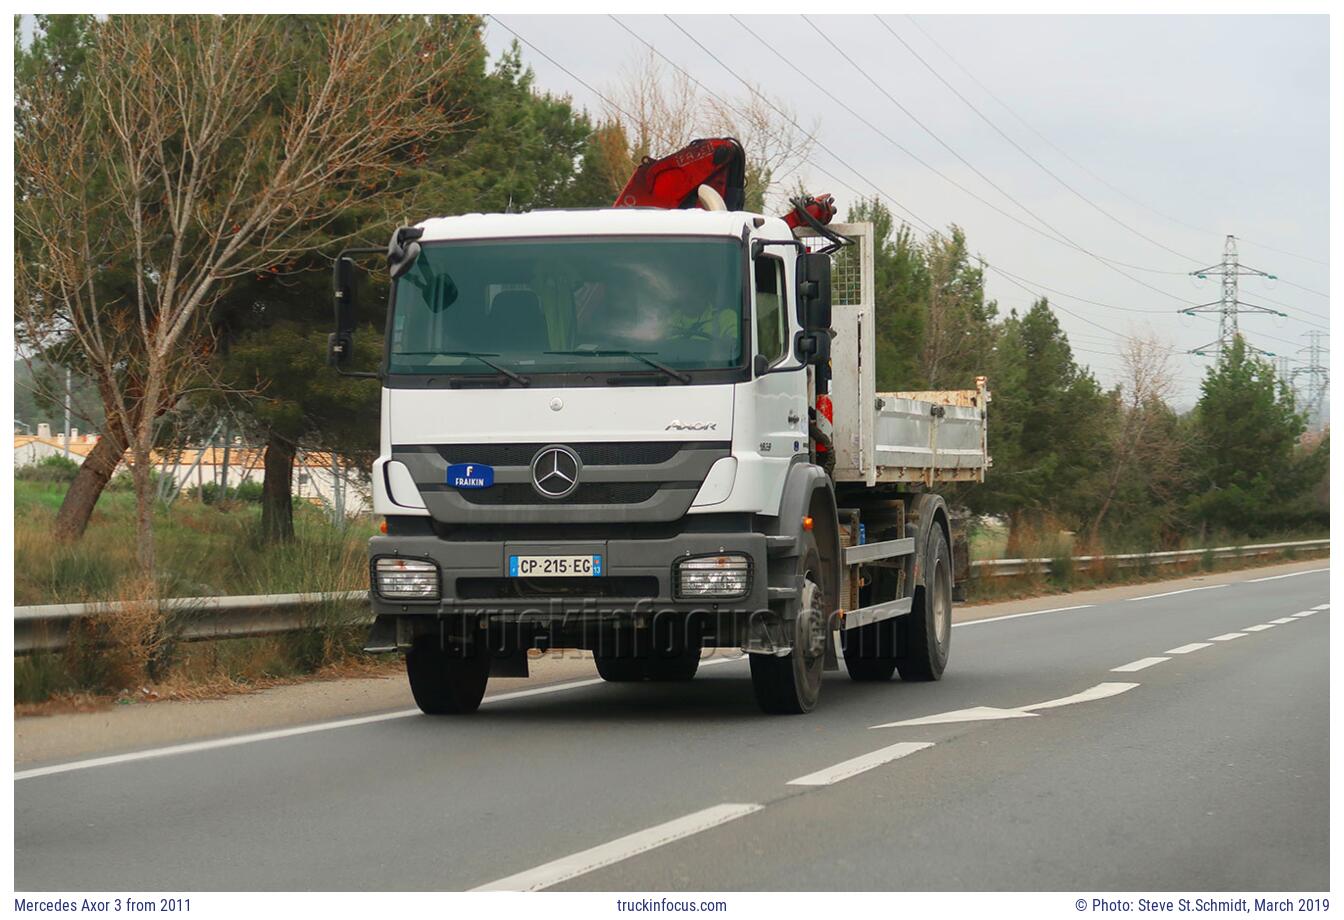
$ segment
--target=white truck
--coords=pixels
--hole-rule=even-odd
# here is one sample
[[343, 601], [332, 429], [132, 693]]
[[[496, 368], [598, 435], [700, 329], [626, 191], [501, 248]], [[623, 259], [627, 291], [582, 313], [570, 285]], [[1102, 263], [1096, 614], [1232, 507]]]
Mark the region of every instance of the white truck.
[[[530, 648], [588, 648], [606, 681], [690, 680], [706, 646], [746, 651], [757, 701], [767, 713], [805, 713], [815, 707], [824, 671], [838, 669], [840, 656], [855, 681], [937, 680], [947, 667], [955, 573], [966, 568], [938, 482], [982, 480], [988, 466], [986, 381], [962, 391], [875, 393], [872, 227], [867, 224], [792, 227], [782, 219], [734, 210], [615, 208], [469, 215], [427, 220], [395, 234], [388, 255], [392, 284], [382, 370], [381, 452], [372, 469], [374, 510], [386, 523], [369, 545], [373, 625], [368, 649], [404, 652], [411, 689], [421, 710], [438, 715], [476, 710], [490, 675], [525, 676]], [[354, 329], [354, 264], [348, 251], [335, 264], [337, 329], [331, 347], [333, 364], [346, 362]]]

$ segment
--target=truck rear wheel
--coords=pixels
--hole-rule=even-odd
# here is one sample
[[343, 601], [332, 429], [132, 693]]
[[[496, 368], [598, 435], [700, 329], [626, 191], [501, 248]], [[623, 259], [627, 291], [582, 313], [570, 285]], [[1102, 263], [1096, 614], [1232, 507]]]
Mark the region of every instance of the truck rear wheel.
[[947, 539], [941, 527], [935, 524], [930, 535], [924, 560], [925, 584], [915, 589], [912, 613], [898, 619], [896, 630], [897, 650], [896, 667], [904, 681], [930, 681], [940, 679], [948, 661], [951, 633], [952, 601], [952, 562]]
[[800, 714], [809, 712], [815, 707], [820, 691], [829, 627], [823, 590], [816, 580], [820, 565], [819, 555], [814, 544], [800, 559], [800, 572], [803, 580], [801, 592], [796, 604], [793, 646], [788, 655], [780, 656], [758, 653], [749, 655], [753, 686], [758, 704], [763, 711], [774, 714]]
[[406, 656], [407, 674], [414, 699], [422, 712], [432, 715], [465, 714], [475, 712], [481, 703], [489, 676], [490, 663], [483, 637], [475, 642], [466, 654], [442, 649], [437, 636], [418, 638]]

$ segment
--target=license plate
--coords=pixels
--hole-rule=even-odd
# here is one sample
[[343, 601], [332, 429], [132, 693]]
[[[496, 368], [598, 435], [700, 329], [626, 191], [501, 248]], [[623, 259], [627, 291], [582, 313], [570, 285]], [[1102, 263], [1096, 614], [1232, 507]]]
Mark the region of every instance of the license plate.
[[509, 555], [509, 577], [531, 577], [602, 576], [602, 555]]

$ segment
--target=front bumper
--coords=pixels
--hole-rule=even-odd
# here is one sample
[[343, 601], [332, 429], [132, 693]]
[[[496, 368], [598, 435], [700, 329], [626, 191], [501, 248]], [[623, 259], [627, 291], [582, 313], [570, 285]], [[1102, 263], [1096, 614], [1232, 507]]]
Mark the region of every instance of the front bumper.
[[[601, 541], [449, 541], [430, 535], [373, 537], [369, 543], [370, 563], [381, 557], [398, 556], [434, 561], [440, 570], [440, 598], [433, 601], [388, 599], [371, 590], [373, 613], [382, 616], [448, 616], [465, 615], [542, 623], [583, 620], [607, 621], [669, 612], [722, 614], [759, 612], [768, 608], [767, 538], [757, 533], [685, 533], [661, 539], [613, 539]], [[677, 598], [675, 568], [682, 559], [720, 553], [739, 553], [752, 560], [747, 594], [732, 599]], [[509, 555], [602, 554], [603, 575], [592, 577], [550, 578], [509, 578]]]

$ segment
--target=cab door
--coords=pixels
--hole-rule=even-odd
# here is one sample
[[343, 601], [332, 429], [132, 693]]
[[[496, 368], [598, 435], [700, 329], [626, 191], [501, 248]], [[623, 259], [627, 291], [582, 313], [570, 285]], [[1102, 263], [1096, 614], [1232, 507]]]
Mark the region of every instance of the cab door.
[[798, 367], [792, 348], [794, 334], [797, 328], [792, 284], [796, 250], [790, 245], [765, 246], [752, 263], [753, 365], [765, 373], [754, 372], [752, 382], [757, 450], [767, 465], [782, 480], [796, 455], [808, 453], [808, 417], [806, 401], [806, 370], [783, 370]]

